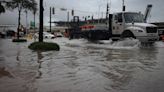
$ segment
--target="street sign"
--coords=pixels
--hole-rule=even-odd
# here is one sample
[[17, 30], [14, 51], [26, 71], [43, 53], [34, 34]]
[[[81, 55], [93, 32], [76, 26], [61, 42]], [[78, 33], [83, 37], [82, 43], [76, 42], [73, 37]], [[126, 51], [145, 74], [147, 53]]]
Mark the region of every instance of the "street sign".
[[35, 22], [31, 21], [30, 23], [30, 27], [34, 28], [35, 26]]

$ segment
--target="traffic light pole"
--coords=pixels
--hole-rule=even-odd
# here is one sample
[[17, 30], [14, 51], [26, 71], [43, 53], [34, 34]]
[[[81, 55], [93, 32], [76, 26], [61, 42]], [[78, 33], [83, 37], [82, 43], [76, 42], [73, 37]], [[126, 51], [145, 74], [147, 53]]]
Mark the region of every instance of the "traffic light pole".
[[51, 6], [50, 8], [50, 30], [49, 30], [51, 33], [51, 13], [52, 15], [51, 10]]
[[125, 1], [123, 0], [122, 7], [122, 11], [125, 11], [126, 7], [125, 5]]

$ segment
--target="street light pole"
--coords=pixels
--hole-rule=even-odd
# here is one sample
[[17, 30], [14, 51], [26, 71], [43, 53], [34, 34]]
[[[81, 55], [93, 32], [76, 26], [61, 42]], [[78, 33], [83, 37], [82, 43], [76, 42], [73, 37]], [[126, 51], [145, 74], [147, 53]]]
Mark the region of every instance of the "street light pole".
[[39, 31], [39, 42], [43, 42], [43, 10], [44, 12], [43, 4], [43, 0], [40, 0], [40, 18]]

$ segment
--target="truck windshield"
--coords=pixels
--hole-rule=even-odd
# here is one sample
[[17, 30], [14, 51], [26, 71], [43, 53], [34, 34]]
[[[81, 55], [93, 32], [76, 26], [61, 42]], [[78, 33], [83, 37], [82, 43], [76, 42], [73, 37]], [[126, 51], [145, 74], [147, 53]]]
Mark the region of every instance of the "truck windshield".
[[125, 19], [126, 24], [127, 23], [138, 22], [139, 23], [143, 23], [144, 22], [143, 17], [143, 15], [139, 13], [124, 13]]

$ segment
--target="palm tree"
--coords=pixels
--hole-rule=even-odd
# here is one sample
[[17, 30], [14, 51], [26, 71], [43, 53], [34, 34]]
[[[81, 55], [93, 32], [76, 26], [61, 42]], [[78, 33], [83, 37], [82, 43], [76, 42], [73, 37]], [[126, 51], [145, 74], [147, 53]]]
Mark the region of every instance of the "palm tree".
[[[18, 9], [18, 22], [17, 35], [17, 39], [19, 39], [19, 34], [21, 23], [20, 22], [21, 18], [21, 14], [22, 10], [28, 10], [32, 11], [34, 8], [35, 6], [37, 9], [37, 4], [35, 0], [12, 0], [6, 4], [6, 6], [7, 8], [12, 10], [17, 9]], [[34, 6], [33, 2], [35, 2], [36, 5]]]
[[34, 17], [34, 30], [35, 28], [35, 17], [38, 10], [36, 1], [34, 0], [32, 0], [32, 8], [34, 9], [32, 9]]

